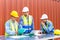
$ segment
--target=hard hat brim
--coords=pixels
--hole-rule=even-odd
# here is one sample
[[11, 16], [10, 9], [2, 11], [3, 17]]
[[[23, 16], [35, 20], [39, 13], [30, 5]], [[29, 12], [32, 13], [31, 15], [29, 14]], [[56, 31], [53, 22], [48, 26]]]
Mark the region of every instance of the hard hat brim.
[[45, 19], [49, 19], [47, 18], [39, 18], [43, 20]]
[[16, 18], [20, 16], [15, 16], [15, 18]]
[[10, 15], [13, 17], [18, 18], [20, 16], [14, 16]]
[[21, 11], [24, 12], [30, 12], [28, 11]]

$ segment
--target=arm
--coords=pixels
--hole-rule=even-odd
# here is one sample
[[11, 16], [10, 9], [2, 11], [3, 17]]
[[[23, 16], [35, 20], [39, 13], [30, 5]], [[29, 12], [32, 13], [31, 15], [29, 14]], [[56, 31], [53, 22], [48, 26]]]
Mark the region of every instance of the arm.
[[47, 28], [44, 24], [43, 26], [44, 30], [48, 33], [51, 31], [53, 31], [54, 27], [53, 29], [53, 25], [51, 21], [49, 24], [48, 22], [48, 26]]
[[32, 30], [34, 30], [34, 20], [32, 20]]
[[54, 31], [54, 27], [51, 21], [49, 25], [48, 24], [49, 28], [48, 26], [49, 31], [53, 31], [52, 32]]
[[5, 23], [5, 27], [6, 33], [7, 33], [11, 35], [15, 34], [15, 32], [11, 30], [10, 31], [10, 27], [9, 22], [7, 22]]
[[49, 30], [49, 26], [48, 29], [44, 24], [42, 28], [48, 33], [51, 32]]
[[23, 21], [21, 16], [19, 23], [18, 29], [19, 27], [19, 29], [22, 28], [23, 24]]
[[44, 31], [41, 23], [40, 25], [40, 29], [43, 33]]
[[47, 27], [46, 28], [45, 23], [41, 22], [41, 28], [42, 32], [48, 32], [49, 34], [49, 31]]

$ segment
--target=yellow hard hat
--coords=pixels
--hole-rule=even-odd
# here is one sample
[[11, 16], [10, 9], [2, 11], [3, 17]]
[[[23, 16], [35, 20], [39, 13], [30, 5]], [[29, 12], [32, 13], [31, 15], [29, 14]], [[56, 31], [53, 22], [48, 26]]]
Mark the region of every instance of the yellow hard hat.
[[54, 30], [54, 34], [59, 35], [60, 35], [60, 30], [59, 29], [55, 29], [57, 30]]
[[19, 17], [17, 11], [12, 11], [11, 14], [11, 16], [15, 17]]

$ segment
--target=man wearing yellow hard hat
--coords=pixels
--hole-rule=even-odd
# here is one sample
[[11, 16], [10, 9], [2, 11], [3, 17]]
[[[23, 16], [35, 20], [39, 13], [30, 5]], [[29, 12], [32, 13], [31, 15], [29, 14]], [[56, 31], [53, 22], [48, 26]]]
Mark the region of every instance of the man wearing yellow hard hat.
[[[24, 7], [22, 11], [23, 15], [20, 17], [19, 28], [20, 29], [26, 29], [24, 30], [23, 31], [23, 33], [26, 34], [31, 32], [34, 28], [34, 21], [32, 16], [30, 15], [29, 14], [29, 8], [28, 7]], [[20, 30], [18, 33], [20, 34], [22, 32]], [[20, 33], [19, 33], [19, 32], [20, 32]]]
[[18, 24], [16, 20], [17, 17], [19, 17], [17, 12], [13, 10], [10, 14], [11, 16], [11, 17], [5, 24], [5, 36], [14, 35], [16, 35], [18, 30]]

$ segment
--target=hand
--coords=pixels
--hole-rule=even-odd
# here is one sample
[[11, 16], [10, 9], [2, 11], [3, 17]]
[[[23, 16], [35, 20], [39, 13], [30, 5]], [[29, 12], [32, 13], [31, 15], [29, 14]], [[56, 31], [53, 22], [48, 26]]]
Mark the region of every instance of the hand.
[[42, 32], [38, 32], [38, 34], [42, 34]]
[[41, 22], [42, 25], [45, 25], [45, 23]]
[[15, 31], [16, 34], [19, 34], [17, 33], [19, 32]]

